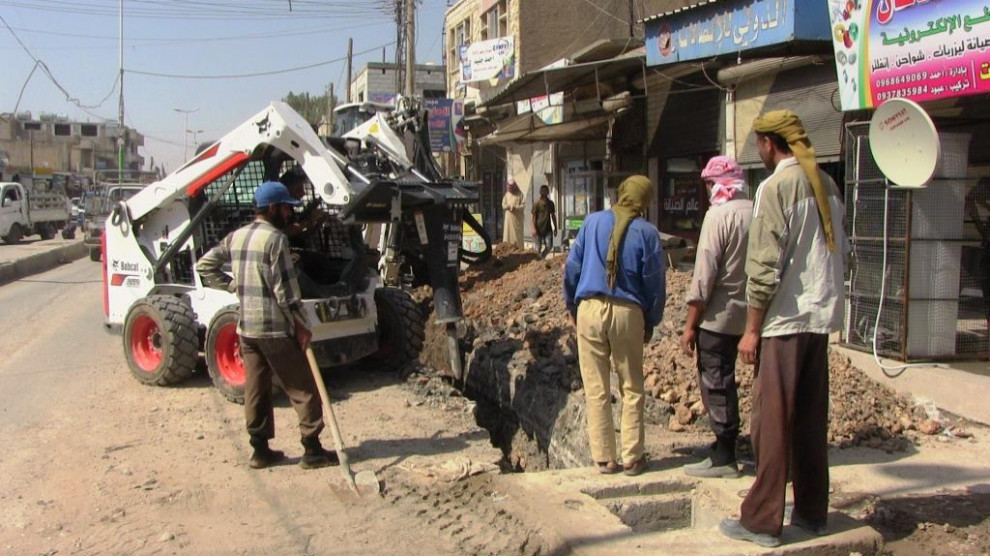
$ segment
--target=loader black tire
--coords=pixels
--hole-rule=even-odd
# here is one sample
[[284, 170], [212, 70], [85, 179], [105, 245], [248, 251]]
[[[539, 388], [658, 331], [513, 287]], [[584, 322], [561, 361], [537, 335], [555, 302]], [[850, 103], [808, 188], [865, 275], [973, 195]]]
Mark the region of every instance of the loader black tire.
[[15, 223], [11, 225], [7, 235], [4, 238], [5, 243], [13, 245], [19, 243], [23, 237], [23, 232], [19, 224]]
[[204, 352], [209, 375], [214, 385], [226, 399], [232, 402], [240, 404], [244, 404], [245, 369], [240, 357], [240, 339], [236, 330], [239, 317], [239, 305], [230, 305], [220, 310], [211, 321], [207, 333]]
[[123, 342], [126, 359], [132, 374], [139, 382], [149, 385], [167, 386], [178, 384], [190, 376], [196, 367], [198, 356], [198, 345], [195, 313], [187, 302], [178, 297], [157, 295], [144, 298], [134, 303], [129, 311], [124, 324]]
[[375, 290], [375, 301], [377, 308], [379, 343], [379, 349], [365, 359], [377, 369], [390, 372], [397, 371], [409, 363], [417, 359], [423, 348], [425, 337], [423, 315], [411, 295], [402, 289], [388, 287]]
[[89, 247], [89, 257], [91, 261], [97, 262], [101, 262], [101, 249], [98, 247]]

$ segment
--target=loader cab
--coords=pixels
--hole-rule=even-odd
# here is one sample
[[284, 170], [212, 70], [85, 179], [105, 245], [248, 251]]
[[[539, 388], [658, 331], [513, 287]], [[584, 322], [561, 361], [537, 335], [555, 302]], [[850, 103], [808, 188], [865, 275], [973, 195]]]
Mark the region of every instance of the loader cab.
[[347, 133], [363, 124], [380, 112], [391, 112], [395, 108], [389, 104], [368, 101], [370, 102], [344, 104], [334, 109], [334, 122], [331, 133], [333, 137], [341, 137]]

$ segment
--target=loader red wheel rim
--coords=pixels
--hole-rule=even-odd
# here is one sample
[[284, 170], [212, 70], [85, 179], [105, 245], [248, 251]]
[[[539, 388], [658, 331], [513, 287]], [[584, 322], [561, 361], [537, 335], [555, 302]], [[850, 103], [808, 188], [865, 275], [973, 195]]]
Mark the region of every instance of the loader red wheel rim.
[[157, 370], [163, 359], [162, 347], [163, 341], [161, 331], [155, 319], [147, 315], [140, 315], [133, 322], [130, 338], [131, 350], [135, 362], [141, 370], [151, 373]]
[[229, 323], [222, 326], [217, 335], [214, 355], [217, 367], [222, 378], [229, 384], [233, 386], [243, 386], [246, 382], [244, 366], [240, 354], [239, 336], [236, 331], [236, 323]]

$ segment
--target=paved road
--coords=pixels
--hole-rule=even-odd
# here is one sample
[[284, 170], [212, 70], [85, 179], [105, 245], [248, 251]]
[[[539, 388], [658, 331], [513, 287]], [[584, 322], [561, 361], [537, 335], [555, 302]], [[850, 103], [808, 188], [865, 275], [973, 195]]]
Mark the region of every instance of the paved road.
[[59, 267], [51, 271], [0, 287], [0, 354], [0, 404], [4, 427], [16, 426], [26, 428], [57, 419], [61, 404], [69, 404], [105, 374], [107, 368], [115, 366], [121, 361], [119, 343], [111, 339], [101, 328], [102, 316], [100, 265], [86, 260]]

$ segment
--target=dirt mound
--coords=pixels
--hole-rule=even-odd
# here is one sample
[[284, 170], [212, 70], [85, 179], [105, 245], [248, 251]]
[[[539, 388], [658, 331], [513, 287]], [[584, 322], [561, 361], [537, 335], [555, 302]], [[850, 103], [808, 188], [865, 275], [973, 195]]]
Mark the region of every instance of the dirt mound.
[[[462, 303], [469, 328], [461, 345], [469, 355], [481, 344], [516, 362], [523, 353], [521, 364], [539, 371], [540, 380], [529, 385], [575, 392], [581, 388], [573, 328], [562, 297], [562, 274], [565, 257], [559, 256], [540, 261], [533, 252], [497, 245], [492, 260], [462, 273]], [[914, 434], [936, 434], [940, 427], [909, 400], [870, 379], [851, 365], [848, 359], [835, 352], [829, 352], [831, 401], [829, 442], [837, 447], [864, 446], [891, 451], [905, 450]], [[709, 428], [697, 381], [695, 360], [680, 350], [678, 339], [686, 316], [685, 295], [691, 280], [691, 273], [669, 270], [667, 274], [667, 301], [663, 319], [645, 350], [646, 389], [651, 399], [647, 406], [648, 420], [674, 431], [706, 432]], [[439, 370], [447, 367], [447, 341], [440, 327], [430, 326], [421, 362]], [[737, 372], [744, 431], [748, 429], [754, 368], [739, 362]]]

